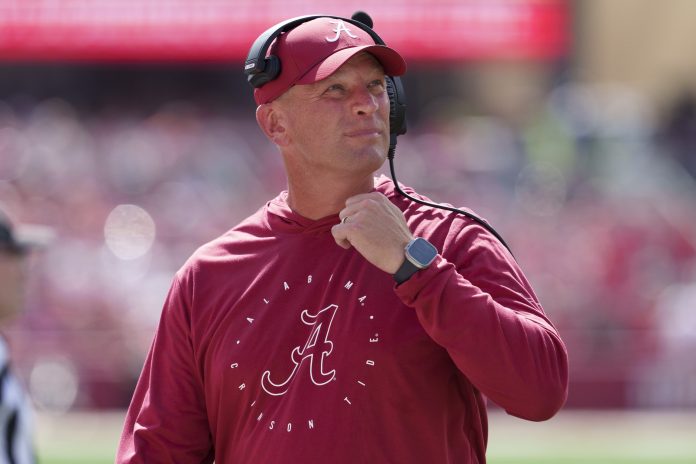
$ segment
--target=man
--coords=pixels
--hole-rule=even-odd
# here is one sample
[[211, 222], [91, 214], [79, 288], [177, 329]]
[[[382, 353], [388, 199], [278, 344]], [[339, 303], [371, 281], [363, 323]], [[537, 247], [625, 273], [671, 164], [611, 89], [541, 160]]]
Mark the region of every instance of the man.
[[117, 456], [118, 463], [419, 463], [484, 463], [487, 435], [486, 396], [515, 416], [542, 421], [554, 415], [566, 400], [568, 354], [512, 256], [486, 229], [464, 216], [417, 204], [396, 194], [392, 181], [372, 175], [384, 163], [389, 143], [389, 104], [384, 75], [402, 75], [406, 64], [394, 50], [379, 45], [361, 28], [330, 17], [304, 22], [280, 36], [270, 51], [281, 60], [280, 76], [255, 90], [258, 126], [279, 147], [286, 169], [289, 188], [226, 234], [199, 249], [176, 275], [126, 419]]
[[[13, 463], [22, 464], [35, 462], [33, 448], [30, 407], [19, 381], [11, 372], [9, 350], [4, 338], [0, 336], [0, 432], [4, 438], [0, 441], [0, 463]], [[4, 325], [20, 313], [23, 307], [26, 276], [25, 270], [28, 251], [35, 242], [17, 232], [7, 216], [0, 209], [0, 324]]]

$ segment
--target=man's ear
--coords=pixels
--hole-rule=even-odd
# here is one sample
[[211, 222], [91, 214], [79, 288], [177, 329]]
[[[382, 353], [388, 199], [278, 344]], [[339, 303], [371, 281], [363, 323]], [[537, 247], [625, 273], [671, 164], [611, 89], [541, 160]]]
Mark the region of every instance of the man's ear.
[[288, 135], [284, 117], [282, 112], [271, 103], [259, 105], [256, 111], [256, 116], [257, 122], [262, 130], [268, 138], [278, 146], [283, 146], [287, 144], [288, 140]]

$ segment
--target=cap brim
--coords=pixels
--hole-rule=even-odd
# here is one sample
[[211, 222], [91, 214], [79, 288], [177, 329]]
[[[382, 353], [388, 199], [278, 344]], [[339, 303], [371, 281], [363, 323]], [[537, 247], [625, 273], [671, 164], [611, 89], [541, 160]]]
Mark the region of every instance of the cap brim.
[[347, 61], [358, 53], [365, 52], [372, 54], [381, 64], [386, 75], [393, 76], [398, 76], [403, 75], [406, 71], [406, 64], [404, 60], [397, 52], [390, 48], [382, 45], [367, 45], [355, 47], [345, 48], [334, 53], [313, 67], [298, 80], [295, 84], [310, 84], [324, 79], [328, 77]]

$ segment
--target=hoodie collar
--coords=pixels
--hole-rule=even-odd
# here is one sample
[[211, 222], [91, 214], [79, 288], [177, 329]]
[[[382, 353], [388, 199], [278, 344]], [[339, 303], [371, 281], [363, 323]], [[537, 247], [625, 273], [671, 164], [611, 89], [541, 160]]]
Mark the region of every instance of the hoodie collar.
[[[293, 211], [288, 205], [287, 200], [288, 193], [287, 189], [266, 204], [267, 219], [269, 227], [273, 230], [289, 233], [302, 233], [319, 234], [330, 231], [331, 227], [339, 222], [338, 214], [334, 214], [315, 220], [307, 218]], [[394, 196], [394, 187], [392, 181], [383, 175], [375, 179], [375, 191], [380, 191], [388, 197]]]

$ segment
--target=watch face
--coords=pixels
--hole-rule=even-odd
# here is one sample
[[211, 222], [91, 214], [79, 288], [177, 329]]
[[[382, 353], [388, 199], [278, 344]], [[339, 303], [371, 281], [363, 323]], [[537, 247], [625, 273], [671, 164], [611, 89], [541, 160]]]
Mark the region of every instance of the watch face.
[[433, 261], [437, 254], [437, 249], [425, 239], [421, 238], [416, 238], [409, 246], [407, 250], [413, 261], [415, 261], [422, 267], [426, 267]]

